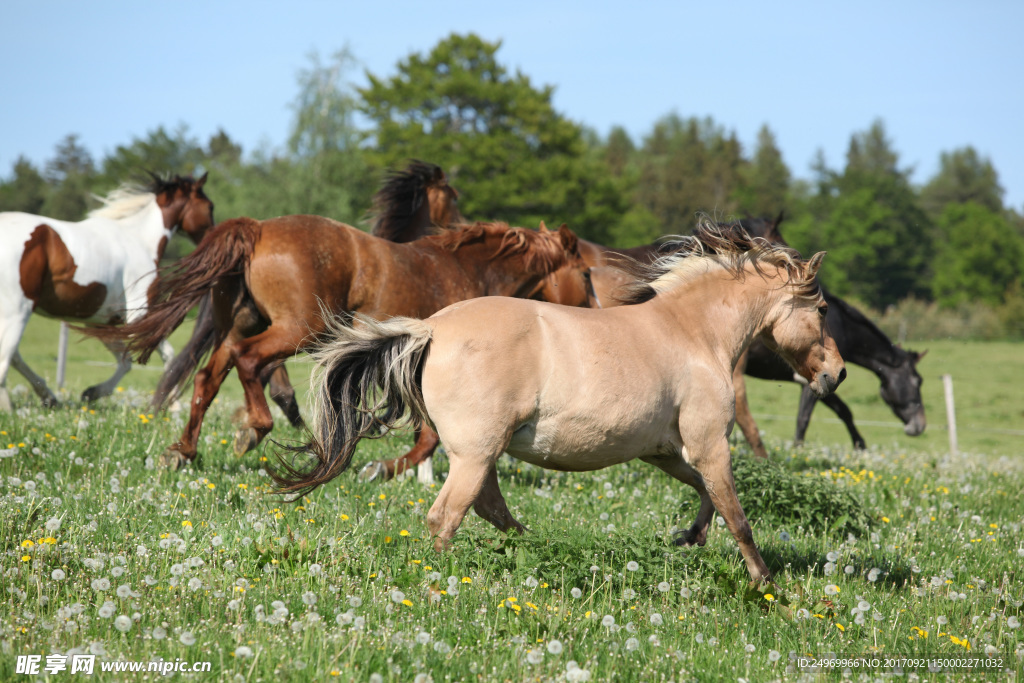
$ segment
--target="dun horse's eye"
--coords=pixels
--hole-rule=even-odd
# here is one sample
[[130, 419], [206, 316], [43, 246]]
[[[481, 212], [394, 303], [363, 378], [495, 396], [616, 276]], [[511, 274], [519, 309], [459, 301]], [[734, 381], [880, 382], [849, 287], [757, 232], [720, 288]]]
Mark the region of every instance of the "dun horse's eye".
[[817, 311], [818, 309], [819, 316], [823, 318], [826, 317], [828, 310], [828, 303], [824, 303], [819, 305]]

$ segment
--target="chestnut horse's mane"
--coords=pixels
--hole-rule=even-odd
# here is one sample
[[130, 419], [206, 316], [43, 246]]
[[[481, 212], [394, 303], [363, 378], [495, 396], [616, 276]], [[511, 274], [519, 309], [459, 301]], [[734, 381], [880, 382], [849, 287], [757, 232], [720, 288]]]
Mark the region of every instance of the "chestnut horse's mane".
[[557, 238], [558, 233], [553, 231], [539, 231], [518, 227], [510, 227], [504, 222], [477, 222], [455, 226], [438, 234], [422, 238], [450, 250], [455, 251], [469, 244], [497, 237], [501, 238], [500, 244], [493, 256], [522, 254], [524, 261], [524, 267], [531, 269], [538, 267], [549, 270], [555, 269], [564, 259], [565, 250]]
[[384, 239], [397, 242], [410, 239], [404, 235], [410, 221], [429, 199], [426, 191], [429, 187], [447, 182], [443, 170], [437, 165], [417, 160], [413, 160], [405, 170], [390, 172], [387, 176], [385, 183], [373, 198], [373, 203], [370, 213], [372, 220], [371, 234]]
[[820, 288], [815, 278], [805, 278], [798, 252], [786, 246], [774, 244], [763, 238], [751, 236], [738, 225], [721, 226], [706, 218], [701, 218], [692, 236], [678, 236], [660, 246], [659, 251], [666, 254], [648, 264], [626, 258], [615, 264], [637, 280], [634, 284], [626, 287], [621, 302], [626, 305], [641, 303], [690, 279], [705, 269], [701, 267], [709, 262], [715, 263], [739, 276], [746, 262], [750, 262], [759, 273], [761, 264], [784, 269], [789, 277], [788, 283], [796, 288], [796, 295], [803, 298], [816, 298], [820, 296]]

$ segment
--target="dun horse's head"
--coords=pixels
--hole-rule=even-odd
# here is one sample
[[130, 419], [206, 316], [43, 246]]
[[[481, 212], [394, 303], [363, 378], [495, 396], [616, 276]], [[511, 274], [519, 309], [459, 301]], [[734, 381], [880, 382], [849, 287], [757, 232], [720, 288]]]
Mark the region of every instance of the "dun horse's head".
[[214, 204], [204, 193], [202, 189], [209, 175], [205, 174], [197, 181], [190, 176], [176, 176], [169, 181], [153, 176], [153, 190], [164, 217], [165, 227], [170, 228], [179, 227], [193, 242], [198, 243], [209, 229], [214, 225]]
[[540, 287], [532, 298], [568, 306], [599, 308], [601, 303], [597, 300], [591, 278], [591, 270], [584, 261], [580, 253], [578, 240], [575, 234], [564, 224], [556, 231], [549, 231], [542, 221], [539, 229], [540, 233], [558, 241], [565, 252], [566, 257], [563, 265], [555, 270], [543, 280]]
[[798, 274], [792, 274], [788, 283], [784, 286], [785, 296], [761, 335], [766, 344], [788, 362], [798, 374], [808, 381], [810, 388], [821, 398], [833, 392], [846, 377], [845, 365], [826, 323], [828, 306], [814, 278], [826, 253], [820, 251], [808, 261], [797, 264]]

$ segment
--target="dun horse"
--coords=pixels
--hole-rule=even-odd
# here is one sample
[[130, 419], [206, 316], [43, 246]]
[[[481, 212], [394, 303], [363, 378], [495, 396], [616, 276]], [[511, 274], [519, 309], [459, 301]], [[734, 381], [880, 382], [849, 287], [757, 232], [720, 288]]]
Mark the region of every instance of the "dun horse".
[[[32, 312], [82, 323], [111, 324], [140, 317], [147, 310], [147, 293], [168, 240], [179, 227], [196, 243], [213, 224], [213, 204], [202, 191], [207, 175], [197, 180], [177, 176], [169, 180], [155, 178], [145, 190], [122, 188], [108, 195], [102, 208], [92, 211], [86, 219], [76, 223], [17, 212], [0, 213], [0, 315], [0, 410], [12, 409], [5, 378], [12, 364], [28, 381], [46, 406], [55, 406], [58, 401], [43, 379], [30, 369], [18, 352], [18, 346]], [[82, 399], [90, 401], [110, 394], [130, 367], [129, 359], [118, 339], [109, 339], [106, 344], [117, 360], [117, 367], [111, 379], [85, 390]], [[173, 353], [166, 341], [160, 349], [166, 363]]]
[[[471, 300], [449, 307], [427, 320], [399, 319], [350, 327], [338, 322], [332, 330], [336, 338], [317, 351], [322, 372], [315, 384], [317, 403], [311, 450], [317, 458], [309, 466], [301, 454], [272, 473], [283, 491], [306, 493], [346, 470], [358, 441], [400, 421], [407, 407], [416, 418], [432, 422], [449, 454], [450, 473], [428, 514], [427, 523], [437, 549], [445, 549], [470, 507], [500, 530], [524, 529], [509, 511], [499, 489], [495, 465], [502, 452], [545, 468], [572, 471], [593, 470], [639, 458], [697, 489], [702, 500], [697, 519], [678, 543], [703, 545], [713, 510], [718, 509], [738, 543], [753, 580], [770, 579], [736, 494], [727, 439], [733, 424], [732, 368], [752, 339], [759, 336], [785, 357], [821, 396], [832, 392], [845, 375], [844, 364], [823, 322], [827, 310], [815, 278], [823, 253], [803, 263], [789, 250], [760, 241], [726, 241], [714, 227], [685, 239], [675, 253], [637, 270], [644, 275], [626, 306], [602, 310], [585, 310], [510, 299]], [[701, 255], [710, 246], [716, 254]]]
[[208, 364], [195, 375], [190, 417], [181, 440], [164, 452], [163, 464], [181, 466], [195, 459], [202, 419], [232, 366], [236, 369], [245, 394], [247, 424], [235, 434], [235, 451], [241, 453], [252, 449], [272, 430], [272, 419], [259, 378], [262, 370], [303, 350], [325, 330], [324, 315], [363, 313], [381, 318], [396, 315], [427, 317], [446, 305], [469, 298], [490, 295], [533, 297], [549, 277], [560, 272], [579, 280], [580, 305], [587, 305], [583, 263], [578, 254], [576, 236], [566, 228], [539, 232], [497, 224], [476, 224], [404, 244], [391, 243], [329, 219], [312, 216], [287, 216], [260, 222], [248, 218], [229, 220], [213, 229], [194, 252], [160, 276], [154, 286], [154, 302], [146, 316], [126, 326], [94, 332], [103, 338], [121, 340], [144, 362], [163, 338], [178, 326], [190, 308], [210, 292], [218, 338]]

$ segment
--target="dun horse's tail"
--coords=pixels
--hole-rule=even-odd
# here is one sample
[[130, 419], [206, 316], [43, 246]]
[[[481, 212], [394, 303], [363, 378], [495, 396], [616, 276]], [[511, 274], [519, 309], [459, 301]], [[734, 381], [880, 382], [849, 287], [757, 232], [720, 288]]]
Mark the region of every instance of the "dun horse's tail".
[[154, 410], [162, 410], [179, 396], [183, 387], [193, 375], [200, 362], [213, 347], [216, 340], [216, 329], [213, 317], [211, 296], [204, 296], [200, 303], [192, 335], [186, 344], [167, 366], [156, 387], [151, 403]]
[[178, 327], [189, 310], [205, 296], [221, 278], [243, 274], [260, 234], [260, 223], [248, 218], [238, 218], [221, 223], [206, 235], [196, 250], [176, 263], [161, 270], [149, 290], [149, 305], [145, 316], [123, 326], [93, 328], [88, 333], [103, 340], [117, 340], [125, 342], [128, 351], [141, 363], [145, 363], [161, 341]]
[[[408, 408], [411, 418], [427, 420], [421, 387], [422, 368], [428, 352], [432, 333], [431, 327], [422, 320], [397, 317], [380, 323], [364, 316], [356, 316], [354, 327], [336, 319], [324, 337], [332, 339], [313, 353], [318, 367], [311, 382], [314, 397], [312, 440], [308, 445], [290, 449], [294, 455], [290, 458], [280, 457], [280, 468], [270, 473], [283, 492], [304, 494], [344, 472], [349, 466], [357, 444], [362, 438], [377, 438], [401, 423]], [[311, 452], [316, 458], [309, 468], [295, 463], [295, 459]]]

